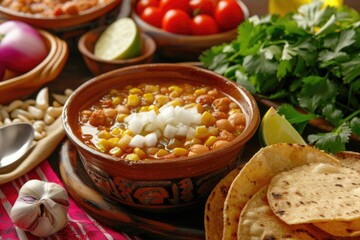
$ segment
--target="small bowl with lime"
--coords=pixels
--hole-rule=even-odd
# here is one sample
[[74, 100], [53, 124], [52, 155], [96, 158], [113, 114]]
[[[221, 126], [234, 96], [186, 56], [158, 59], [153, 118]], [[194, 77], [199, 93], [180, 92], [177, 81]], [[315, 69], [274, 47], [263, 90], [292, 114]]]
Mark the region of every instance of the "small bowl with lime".
[[116, 69], [128, 66], [140, 64], [149, 63], [152, 61], [156, 48], [156, 42], [148, 35], [141, 32], [135, 23], [131, 18], [120, 18], [109, 26], [105, 26], [91, 30], [81, 36], [78, 42], [78, 48], [81, 53], [86, 64], [91, 73], [96, 76]]

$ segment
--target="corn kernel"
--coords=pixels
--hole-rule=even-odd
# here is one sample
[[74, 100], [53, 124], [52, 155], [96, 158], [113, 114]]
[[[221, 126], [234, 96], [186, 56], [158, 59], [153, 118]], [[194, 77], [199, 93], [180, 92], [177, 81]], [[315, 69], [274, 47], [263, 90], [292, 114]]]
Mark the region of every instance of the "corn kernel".
[[97, 134], [99, 138], [104, 139], [108, 139], [112, 137], [111, 133], [110, 133], [106, 130], [102, 130]]
[[127, 105], [131, 107], [137, 107], [141, 102], [141, 100], [139, 96], [132, 94], [130, 94], [127, 99]]
[[116, 127], [115, 127], [111, 130], [110, 134], [111, 132], [111, 135], [116, 136], [121, 135], [122, 131], [120, 128]]
[[188, 150], [184, 148], [174, 148], [173, 153], [177, 156], [187, 156], [188, 152]]
[[203, 138], [208, 138], [206, 137], [210, 136], [210, 134], [208, 130], [205, 126], [197, 126], [195, 130], [195, 137], [198, 138], [202, 139]]
[[179, 102], [181, 101], [175, 100], [174, 100], [169, 103], [169, 104], [174, 107], [178, 106], [182, 106], [183, 105]]
[[124, 122], [125, 117], [129, 116], [127, 115], [129, 114], [125, 114], [124, 113], [117, 115], [116, 120], [116, 121], [120, 123], [120, 122]]
[[101, 139], [97, 144], [96, 146], [98, 150], [100, 150], [102, 152], [106, 152], [110, 147], [110, 146], [107, 140], [105, 139]]
[[216, 122], [216, 118], [209, 112], [208, 111], [204, 111], [202, 114], [201, 119], [201, 123], [205, 125], [205, 126], [209, 126], [214, 124]]
[[146, 85], [144, 89], [146, 91], [144, 92], [151, 93], [157, 93], [159, 90], [159, 86], [153, 85]]
[[172, 91], [176, 91], [183, 92], [184, 91], [181, 87], [174, 85], [170, 86], [169, 85], [169, 90]]
[[153, 110], [158, 114], [159, 113], [159, 109], [158, 106], [154, 105], [150, 105], [148, 109], [149, 111]]
[[126, 149], [132, 138], [130, 135], [125, 134], [122, 138], [118, 141], [117, 146], [124, 150], [125, 149]]
[[161, 106], [169, 102], [169, 100], [170, 100], [168, 96], [164, 95], [156, 95], [155, 98], [158, 105]]
[[134, 94], [142, 94], [143, 93], [141, 89], [137, 88], [131, 88], [129, 91], [129, 93]]
[[110, 148], [112, 148], [116, 147], [118, 142], [120, 139], [117, 137], [113, 137], [107, 140]]
[[147, 106], [142, 106], [139, 111], [141, 112], [145, 112], [149, 111], [149, 107]]
[[154, 102], [155, 98], [153, 94], [151, 93], [145, 93], [144, 95], [143, 93], [143, 97], [142, 95], [144, 101], [148, 104], [150, 104]]
[[174, 91], [170, 92], [169, 96], [173, 98], [175, 98], [181, 96], [182, 92], [178, 90], [172, 90]]
[[195, 90], [194, 94], [197, 96], [203, 95], [206, 94], [206, 89], [205, 88], [202, 88]]
[[157, 158], [158, 157], [163, 157], [169, 154], [169, 152], [167, 150], [161, 149], [156, 153]]
[[112, 99], [112, 105], [115, 106], [121, 103], [121, 98], [120, 97], [116, 97]]
[[146, 157], [146, 153], [140, 148], [136, 147], [135, 149], [134, 147], [134, 153], [136, 154], [142, 159]]
[[189, 109], [195, 107], [196, 105], [196, 103], [188, 103], [190, 104], [186, 104], [184, 107], [185, 109]]
[[122, 149], [116, 146], [117, 147], [113, 147], [112, 150], [111, 148], [109, 152], [111, 155], [118, 156], [122, 155], [123, 152]]
[[209, 136], [205, 142], [205, 144], [204, 142], [205, 146], [209, 147], [209, 148], [217, 141], [217, 137], [213, 136]]
[[133, 153], [129, 153], [131, 154], [126, 155], [125, 159], [128, 160], [132, 160], [137, 161], [135, 160], [140, 160], [140, 158], [137, 154]]
[[124, 131], [123, 132], [121, 136], [122, 137], [126, 135], [133, 136], [134, 136], [134, 133], [130, 130], [128, 129]]
[[197, 138], [193, 138], [193, 139], [186, 141], [184, 145], [187, 147], [197, 144], [202, 144], [202, 141], [201, 140]]

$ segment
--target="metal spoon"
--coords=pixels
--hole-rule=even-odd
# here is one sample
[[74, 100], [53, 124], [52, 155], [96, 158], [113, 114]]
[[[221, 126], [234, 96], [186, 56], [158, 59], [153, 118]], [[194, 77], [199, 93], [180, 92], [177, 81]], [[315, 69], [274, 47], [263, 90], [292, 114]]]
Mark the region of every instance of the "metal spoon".
[[34, 130], [31, 124], [25, 123], [18, 123], [9, 125], [0, 127], [0, 171], [2, 172], [7, 171], [14, 165], [24, 158], [24, 157], [29, 151], [32, 145], [34, 138]]

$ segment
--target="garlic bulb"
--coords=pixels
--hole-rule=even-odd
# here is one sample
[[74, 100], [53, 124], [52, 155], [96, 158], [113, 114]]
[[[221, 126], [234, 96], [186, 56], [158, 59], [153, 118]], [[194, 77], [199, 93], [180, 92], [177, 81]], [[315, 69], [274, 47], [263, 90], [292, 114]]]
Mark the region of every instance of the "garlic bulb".
[[11, 210], [10, 217], [13, 223], [18, 227], [33, 234], [34, 236], [45, 237], [53, 234], [65, 227], [67, 220], [67, 213], [69, 205], [68, 195], [65, 189], [61, 186], [55, 183], [46, 182], [38, 180], [30, 180], [23, 185], [19, 191], [19, 195], [12, 209]]

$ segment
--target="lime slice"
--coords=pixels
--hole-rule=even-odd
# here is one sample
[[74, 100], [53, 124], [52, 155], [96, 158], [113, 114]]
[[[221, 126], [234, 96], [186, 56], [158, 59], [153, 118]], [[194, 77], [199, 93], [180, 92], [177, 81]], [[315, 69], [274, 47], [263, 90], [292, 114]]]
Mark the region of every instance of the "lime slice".
[[260, 141], [262, 146], [266, 146], [278, 143], [294, 143], [306, 145], [306, 143], [304, 140], [294, 127], [287, 121], [285, 117], [278, 114], [275, 109], [271, 107], [266, 113], [263, 118], [261, 122], [260, 129], [259, 134], [260, 132]]
[[135, 57], [141, 54], [141, 44], [142, 46], [141, 37], [139, 31], [134, 21], [130, 18], [121, 18], [116, 21], [106, 28], [106, 29], [100, 36], [95, 45], [94, 53], [97, 57], [105, 60], [109, 60], [126, 59]]

